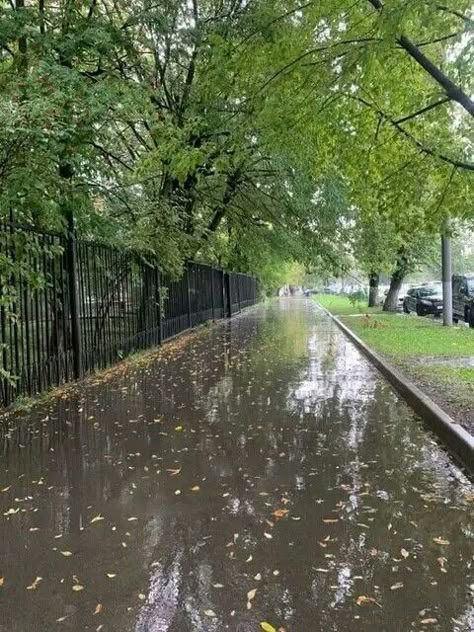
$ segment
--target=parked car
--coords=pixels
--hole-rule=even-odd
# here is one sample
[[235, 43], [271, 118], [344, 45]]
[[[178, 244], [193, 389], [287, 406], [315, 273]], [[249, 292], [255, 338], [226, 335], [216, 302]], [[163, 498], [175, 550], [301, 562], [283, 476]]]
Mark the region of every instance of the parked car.
[[409, 289], [403, 301], [403, 311], [406, 313], [415, 312], [419, 316], [424, 316], [430, 314], [438, 316], [443, 312], [443, 294], [441, 285], [425, 285]]
[[452, 278], [453, 304], [453, 318], [454, 322], [458, 322], [460, 320], [468, 323], [471, 328], [474, 328], [474, 274], [466, 274], [462, 275], [454, 275]]

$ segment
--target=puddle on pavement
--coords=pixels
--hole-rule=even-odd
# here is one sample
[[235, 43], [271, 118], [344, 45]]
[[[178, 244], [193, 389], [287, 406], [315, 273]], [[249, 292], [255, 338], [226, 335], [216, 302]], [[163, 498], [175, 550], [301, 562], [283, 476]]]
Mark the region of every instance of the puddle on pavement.
[[79, 395], [60, 401], [1, 430], [0, 501], [0, 609], [1, 632], [49, 632], [53, 630], [136, 632], [259, 632], [261, 621], [289, 632], [329, 631], [394, 632], [421, 630], [462, 632], [474, 630], [474, 551], [473, 488], [389, 386], [313, 303], [302, 299], [282, 299], [202, 332], [166, 359], [106, 384], [85, 387]]

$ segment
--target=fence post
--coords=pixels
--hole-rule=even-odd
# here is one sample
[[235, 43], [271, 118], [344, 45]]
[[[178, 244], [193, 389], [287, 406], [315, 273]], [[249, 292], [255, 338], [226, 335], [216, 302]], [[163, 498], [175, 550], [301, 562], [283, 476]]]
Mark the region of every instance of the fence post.
[[237, 293], [239, 309], [238, 311], [240, 312], [241, 310], [241, 295], [240, 291], [241, 279], [240, 273], [236, 275], [237, 279]]
[[224, 280], [225, 294], [227, 301], [227, 305], [224, 307], [226, 315], [229, 319], [232, 315], [232, 309], [231, 286], [231, 273], [224, 273]]
[[186, 267], [187, 292], [188, 314], [188, 324], [189, 328], [192, 328], [192, 319], [191, 306], [190, 285], [190, 269], [193, 264], [192, 263], [188, 263]]
[[67, 216], [67, 231], [66, 254], [66, 268], [68, 283], [70, 310], [71, 336], [71, 340], [73, 356], [73, 375], [75, 379], [79, 379], [82, 374], [81, 328], [79, 314], [78, 290], [77, 273], [77, 248], [73, 213], [70, 211]]
[[215, 320], [215, 308], [214, 287], [214, 269], [211, 265], [211, 295], [212, 315], [212, 319]]
[[155, 271], [155, 288], [156, 294], [155, 299], [157, 307], [157, 311], [158, 333], [158, 344], [161, 345], [163, 340], [163, 328], [162, 307], [163, 303], [162, 300], [161, 279], [161, 275], [159, 270], [156, 266]]

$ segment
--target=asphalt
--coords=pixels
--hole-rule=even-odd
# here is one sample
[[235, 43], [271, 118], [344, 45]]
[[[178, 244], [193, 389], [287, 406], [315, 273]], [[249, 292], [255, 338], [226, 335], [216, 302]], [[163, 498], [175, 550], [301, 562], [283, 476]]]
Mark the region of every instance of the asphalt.
[[229, 322], [222, 322], [168, 345], [150, 363], [102, 377], [26, 415], [13, 418], [0, 428], [0, 632], [49, 632], [53, 630], [135, 632], [257, 632], [283, 629], [287, 632], [407, 632], [413, 630], [470, 632], [474, 629], [474, 487], [402, 399], [325, 314], [311, 302], [295, 297], [257, 306]]

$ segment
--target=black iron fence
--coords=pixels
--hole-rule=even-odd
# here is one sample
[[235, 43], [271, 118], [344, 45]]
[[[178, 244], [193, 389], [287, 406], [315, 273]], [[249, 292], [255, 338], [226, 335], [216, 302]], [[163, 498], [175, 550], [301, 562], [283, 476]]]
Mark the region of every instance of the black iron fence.
[[248, 275], [228, 272], [198, 263], [188, 263], [181, 278], [176, 279], [160, 272], [158, 262], [146, 261], [137, 254], [118, 250], [91, 242], [55, 234], [40, 233], [13, 224], [0, 226], [0, 403], [7, 405], [20, 395], [33, 395], [110, 365], [132, 352], [154, 346], [192, 327], [210, 320], [229, 317], [258, 301], [257, 279]]

